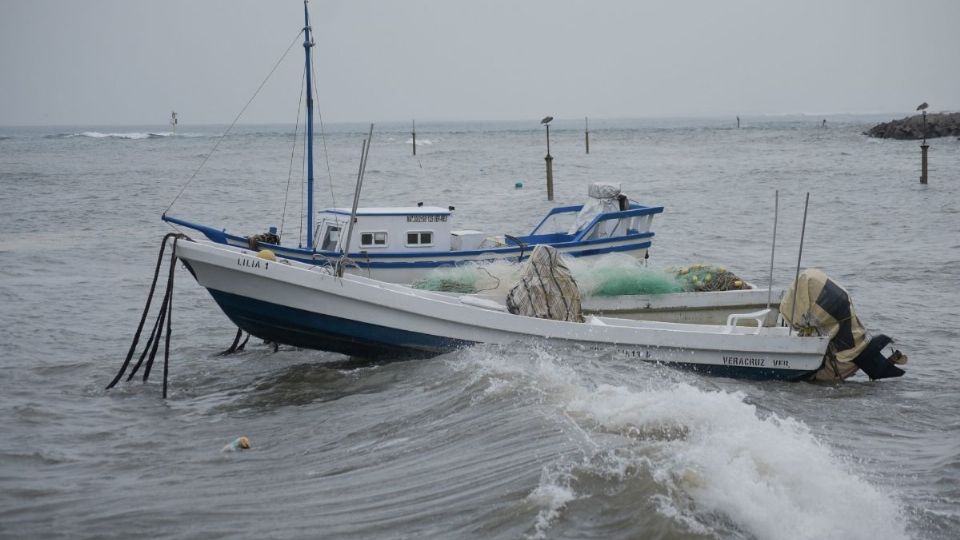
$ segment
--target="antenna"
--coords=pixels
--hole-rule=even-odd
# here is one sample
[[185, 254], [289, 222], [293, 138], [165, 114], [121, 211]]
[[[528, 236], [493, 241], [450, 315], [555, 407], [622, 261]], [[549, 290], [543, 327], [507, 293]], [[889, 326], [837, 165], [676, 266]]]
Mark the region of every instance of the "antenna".
[[769, 283], [767, 303], [767, 309], [770, 309], [773, 286], [773, 275], [774, 261], [778, 215], [778, 208], [779, 190], [775, 190], [775, 211], [774, 216], [773, 237], [771, 250], [771, 254], [769, 278]]
[[791, 309], [791, 324], [788, 331], [788, 335], [792, 333], [793, 326], [798, 325], [795, 319], [796, 311], [796, 301], [799, 284], [798, 282], [799, 278], [801, 260], [807, 215], [809, 200], [809, 191], [806, 195], [803, 219], [801, 233], [800, 245], [798, 253], [798, 258], [794, 283], [794, 291]]
[[371, 123], [368, 136], [363, 142], [360, 162], [352, 209], [345, 242], [341, 247], [341, 256], [336, 265], [335, 270], [336, 277], [342, 277], [345, 265], [348, 259], [351, 240], [354, 225], [358, 209], [358, 205], [370, 147], [374, 125]]

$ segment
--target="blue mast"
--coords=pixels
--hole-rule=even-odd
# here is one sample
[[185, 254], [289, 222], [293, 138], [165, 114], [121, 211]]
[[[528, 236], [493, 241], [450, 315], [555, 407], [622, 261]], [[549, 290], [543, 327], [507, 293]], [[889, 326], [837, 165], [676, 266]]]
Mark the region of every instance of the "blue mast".
[[307, 223], [307, 249], [313, 249], [313, 185], [314, 181], [313, 170], [313, 153], [312, 148], [313, 144], [313, 99], [311, 79], [311, 49], [314, 44], [311, 38], [311, 30], [308, 9], [308, 0], [304, 0], [305, 27], [304, 28], [305, 70], [307, 101]]

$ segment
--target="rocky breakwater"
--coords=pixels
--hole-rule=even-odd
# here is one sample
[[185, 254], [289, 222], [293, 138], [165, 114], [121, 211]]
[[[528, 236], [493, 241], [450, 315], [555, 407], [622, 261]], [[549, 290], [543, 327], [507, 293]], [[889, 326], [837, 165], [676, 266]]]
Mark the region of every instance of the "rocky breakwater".
[[[878, 124], [863, 134], [877, 138], [887, 138], [903, 140], [920, 140], [924, 138], [924, 128], [922, 114]], [[960, 113], [937, 113], [927, 115], [926, 130], [926, 139], [949, 136], [960, 136]]]

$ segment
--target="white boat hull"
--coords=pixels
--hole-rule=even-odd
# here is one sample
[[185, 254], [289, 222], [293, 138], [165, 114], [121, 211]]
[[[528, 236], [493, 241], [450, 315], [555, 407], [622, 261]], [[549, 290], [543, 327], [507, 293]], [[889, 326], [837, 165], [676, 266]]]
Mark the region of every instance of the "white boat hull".
[[352, 276], [337, 278], [315, 266], [289, 261], [265, 261], [249, 251], [207, 243], [183, 241], [177, 245], [177, 255], [187, 264], [200, 284], [208, 289], [226, 314], [240, 327], [256, 336], [276, 342], [361, 356], [430, 356], [477, 343], [505, 343], [534, 339], [614, 350], [627, 357], [670, 364], [716, 374], [759, 379], [800, 379], [819, 369], [828, 343], [827, 338], [788, 336], [786, 328], [751, 328], [591, 318], [589, 323], [571, 323], [525, 317], [463, 303], [458, 297]]

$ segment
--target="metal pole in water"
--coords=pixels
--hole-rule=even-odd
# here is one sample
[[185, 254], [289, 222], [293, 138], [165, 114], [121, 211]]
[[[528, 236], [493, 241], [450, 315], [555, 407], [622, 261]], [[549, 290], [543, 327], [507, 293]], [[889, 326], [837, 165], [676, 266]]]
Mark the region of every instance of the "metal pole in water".
[[771, 251], [771, 256], [769, 278], [769, 284], [767, 304], [768, 310], [771, 306], [772, 294], [773, 274], [776, 236], [778, 217], [778, 200], [779, 190], [775, 190], [775, 207], [772, 244]]
[[922, 112], [922, 117], [923, 121], [922, 128], [922, 132], [923, 140], [921, 146], [921, 175], [920, 180], [921, 184], [927, 184], [927, 174], [928, 168], [927, 153], [929, 147], [926, 142], [926, 137], [927, 133], [926, 126], [927, 109], [929, 106], [927, 102], [923, 102], [915, 109]]
[[789, 327], [788, 334], [792, 334], [792, 329], [796, 322], [795, 317], [796, 313], [796, 301], [799, 283], [798, 283], [802, 253], [807, 215], [809, 200], [809, 192], [807, 192], [805, 202], [801, 234], [800, 245], [798, 253], [798, 258], [794, 283], [794, 290], [791, 312], [791, 326]]
[[553, 182], [552, 163], [553, 159], [550, 153], [549, 123], [553, 120], [553, 116], [548, 116], [542, 119], [541, 124], [544, 124], [546, 128], [547, 153], [545, 157], [546, 166], [547, 188], [547, 195], [548, 201], [553, 201]]
[[589, 118], [585, 117], [585, 146], [586, 154], [589, 154], [590, 150], [589, 141], [589, 132], [588, 119]]
[[922, 154], [921, 161], [921, 179], [920, 177], [921, 184], [927, 184], [928, 176], [927, 177], [928, 167], [928, 150], [929, 146], [926, 142], [926, 110], [923, 110], [923, 141], [921, 147]]
[[415, 119], [413, 120], [412, 129], [412, 155], [416, 157], [416, 138], [415, 123]]

